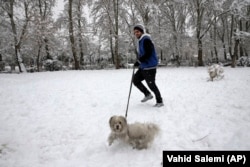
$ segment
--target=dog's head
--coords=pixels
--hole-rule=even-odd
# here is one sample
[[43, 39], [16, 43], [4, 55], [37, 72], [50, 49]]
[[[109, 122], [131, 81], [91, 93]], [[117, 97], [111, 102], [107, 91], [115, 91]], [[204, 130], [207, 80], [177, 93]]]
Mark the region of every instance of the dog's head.
[[116, 133], [121, 133], [125, 131], [127, 127], [127, 122], [125, 117], [121, 116], [112, 116], [109, 121], [109, 124], [112, 131]]

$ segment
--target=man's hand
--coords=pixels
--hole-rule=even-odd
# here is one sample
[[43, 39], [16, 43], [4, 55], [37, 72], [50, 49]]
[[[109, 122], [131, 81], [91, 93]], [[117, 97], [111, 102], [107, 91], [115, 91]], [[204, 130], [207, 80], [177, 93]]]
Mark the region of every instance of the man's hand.
[[134, 67], [138, 67], [140, 64], [137, 60], [134, 64]]

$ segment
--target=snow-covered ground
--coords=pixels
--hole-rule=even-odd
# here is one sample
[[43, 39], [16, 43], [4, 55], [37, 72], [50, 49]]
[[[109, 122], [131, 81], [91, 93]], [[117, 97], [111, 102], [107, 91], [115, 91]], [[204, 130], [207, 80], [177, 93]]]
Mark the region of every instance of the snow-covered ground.
[[112, 167], [116, 166], [123, 167], [156, 167], [161, 165], [163, 150], [250, 150], [250, 68], [225, 68], [225, 78], [219, 81], [207, 82], [208, 74], [206, 68], [158, 68], [157, 83], [164, 99], [165, 106], [160, 108], [153, 107], [155, 100], [144, 103], [139, 102], [144, 96], [133, 86], [128, 114], [128, 122], [151, 122], [156, 123], [161, 127], [161, 132], [149, 149], [138, 151], [123, 143], [115, 142], [112, 146], [108, 146], [107, 139], [110, 132], [108, 122], [111, 115], [125, 115], [132, 69], [116, 70], [49, 72], [21, 74], [0, 74], [0, 167], [7, 167]]

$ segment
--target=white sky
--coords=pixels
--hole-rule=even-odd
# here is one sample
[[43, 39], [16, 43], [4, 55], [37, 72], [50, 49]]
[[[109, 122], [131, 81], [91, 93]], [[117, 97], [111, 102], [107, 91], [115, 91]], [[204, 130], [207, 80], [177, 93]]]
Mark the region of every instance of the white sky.
[[56, 3], [55, 7], [53, 9], [53, 18], [56, 19], [58, 18], [59, 14], [63, 11], [64, 7], [64, 1], [62, 0], [57, 0]]

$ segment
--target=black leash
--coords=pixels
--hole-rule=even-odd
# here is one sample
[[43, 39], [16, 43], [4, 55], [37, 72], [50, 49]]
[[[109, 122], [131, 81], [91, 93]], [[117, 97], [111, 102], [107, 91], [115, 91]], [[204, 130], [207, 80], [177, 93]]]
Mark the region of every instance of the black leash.
[[133, 70], [131, 80], [129, 93], [128, 98], [126, 111], [125, 118], [127, 118], [128, 109], [130, 97], [132, 88], [133, 79], [134, 75], [135, 68], [133, 65]]

